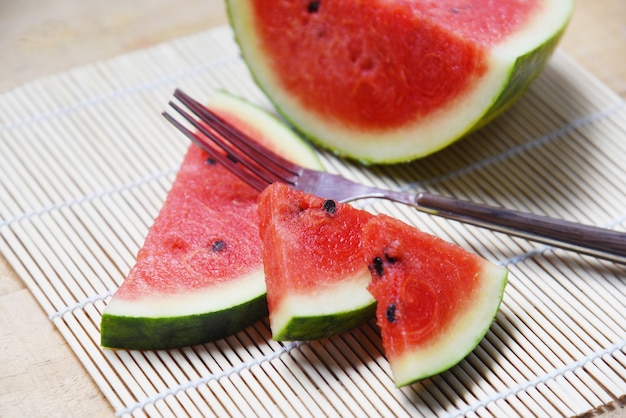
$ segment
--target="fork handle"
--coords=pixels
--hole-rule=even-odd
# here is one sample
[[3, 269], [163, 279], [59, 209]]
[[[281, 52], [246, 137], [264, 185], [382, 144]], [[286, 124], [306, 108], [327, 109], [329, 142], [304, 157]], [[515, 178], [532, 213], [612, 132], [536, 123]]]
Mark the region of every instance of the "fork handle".
[[422, 192], [414, 196], [413, 201], [403, 201], [411, 204], [421, 211], [451, 219], [539, 242], [560, 248], [574, 251], [620, 263], [626, 263], [626, 233], [599, 227], [591, 226], [545, 216], [514, 211], [498, 207], [461, 200], [433, 194]]

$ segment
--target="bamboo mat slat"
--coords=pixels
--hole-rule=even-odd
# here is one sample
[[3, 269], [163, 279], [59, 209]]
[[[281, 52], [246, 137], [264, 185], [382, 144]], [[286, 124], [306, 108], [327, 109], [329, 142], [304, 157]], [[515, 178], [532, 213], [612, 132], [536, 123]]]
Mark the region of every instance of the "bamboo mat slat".
[[[99, 346], [99, 323], [104, 307], [133, 264], [135, 256], [170, 187], [188, 144], [160, 115], [177, 86], [206, 101], [216, 89], [229, 90], [271, 110], [270, 104], [253, 82], [227, 26], [31, 82], [0, 96], [0, 250], [27, 286], [120, 416], [475, 416], [573, 416], [626, 396], [626, 267], [431, 216], [384, 201], [359, 202], [370, 210], [391, 214], [510, 268], [510, 280], [500, 312], [485, 339], [464, 361], [444, 373], [400, 390], [394, 387], [373, 321], [351, 332], [322, 341], [283, 344], [272, 340], [267, 321], [262, 321], [230, 337], [200, 346], [150, 352], [102, 350]], [[366, 182], [407, 190], [423, 190], [624, 230], [626, 226], [626, 109], [622, 100], [559, 51], [544, 72], [518, 104], [492, 124], [438, 154], [411, 164], [365, 169], [320, 153], [327, 169]]]

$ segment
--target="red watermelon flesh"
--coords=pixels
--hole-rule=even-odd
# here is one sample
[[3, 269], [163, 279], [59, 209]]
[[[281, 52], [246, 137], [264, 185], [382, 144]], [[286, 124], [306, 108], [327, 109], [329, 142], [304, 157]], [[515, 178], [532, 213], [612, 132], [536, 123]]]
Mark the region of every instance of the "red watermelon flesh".
[[[226, 336], [240, 330], [267, 315], [257, 204], [258, 192], [213, 160], [195, 144], [191, 143], [164, 203], [137, 255], [136, 263], [105, 309], [101, 324], [101, 344], [107, 348], [158, 349], [198, 344]], [[242, 100], [219, 92], [210, 100], [213, 110], [251, 136], [275, 151], [306, 166], [320, 168], [313, 149], [272, 116]]]
[[[263, 45], [276, 62], [273, 70], [288, 90], [295, 92], [308, 109], [314, 109], [325, 118], [336, 119], [365, 128], [381, 129], [410, 122], [417, 116], [424, 117], [460, 95], [475, 78], [480, 78], [486, 70], [486, 48], [512, 33], [540, 1], [476, 2], [467, 7], [460, 6], [458, 1], [419, 2], [413, 1], [379, 1], [363, 2], [339, 0], [331, 2], [317, 2], [318, 10], [312, 14], [307, 6], [316, 2], [273, 2], [271, 6], [261, 1], [253, 2], [255, 18], [264, 23], [257, 28], [261, 39], [268, 41]], [[309, 77], [307, 69], [319, 69], [314, 77]], [[426, 67], [429, 71], [414, 71]], [[282, 65], [289, 61], [296, 65]]]
[[395, 162], [415, 158], [436, 151], [492, 119], [511, 104], [540, 72], [554, 48], [571, 13], [572, 0], [483, 0], [457, 1], [405, 0], [399, 1], [317, 0], [275, 1], [261, 0], [227, 0], [230, 20], [245, 59], [256, 81], [287, 119], [309, 137], [338, 153], [367, 162]]
[[362, 226], [374, 215], [344, 204], [295, 190], [281, 183], [276, 183], [267, 188], [259, 197], [260, 228], [267, 292], [267, 299], [273, 338], [279, 340], [308, 340], [324, 338], [346, 331], [359, 325], [373, 314], [374, 301], [365, 289], [370, 278], [361, 247]]
[[258, 194], [253, 188], [236, 178], [220, 165], [212, 161], [208, 154], [195, 145], [191, 144], [174, 183], [161, 211], [137, 256], [137, 263], [116, 294], [119, 298], [135, 298], [144, 293], [159, 292], [170, 293], [204, 287], [209, 282], [215, 283], [245, 274], [261, 266], [260, 245], [249, 245], [258, 241], [256, 201]]
[[364, 226], [363, 234], [363, 246], [372, 276], [372, 280], [368, 288], [377, 301], [376, 318], [381, 330], [383, 346], [398, 386], [402, 386], [445, 370], [457, 363], [473, 350], [487, 332], [499, 308], [506, 283], [507, 270], [442, 239], [420, 231], [396, 219], [380, 214]]

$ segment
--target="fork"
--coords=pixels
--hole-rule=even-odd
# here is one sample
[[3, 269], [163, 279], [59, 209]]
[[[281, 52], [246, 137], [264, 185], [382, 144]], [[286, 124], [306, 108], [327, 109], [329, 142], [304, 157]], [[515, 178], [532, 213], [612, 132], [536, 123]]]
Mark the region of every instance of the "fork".
[[257, 142], [179, 89], [173, 94], [190, 112], [171, 100], [168, 104], [196, 130], [192, 130], [164, 110], [163, 116], [179, 130], [227, 169], [260, 192], [273, 182], [283, 182], [296, 189], [328, 199], [346, 202], [367, 198], [380, 198], [411, 206], [422, 212], [493, 230], [548, 245], [620, 263], [626, 263], [626, 234], [613, 230], [530, 213], [526, 213], [424, 192], [411, 193], [386, 190], [358, 183], [338, 175], [306, 168], [290, 162]]

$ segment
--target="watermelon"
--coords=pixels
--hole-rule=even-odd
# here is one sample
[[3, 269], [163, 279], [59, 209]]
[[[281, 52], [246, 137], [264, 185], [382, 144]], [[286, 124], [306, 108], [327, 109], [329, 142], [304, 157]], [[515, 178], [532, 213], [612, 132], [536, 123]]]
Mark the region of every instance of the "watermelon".
[[371, 278], [361, 246], [362, 226], [374, 216], [366, 211], [355, 209], [348, 205], [295, 190], [283, 184], [275, 183], [259, 195], [259, 223], [265, 273], [270, 324], [273, 338], [277, 340], [311, 340], [325, 338], [354, 328], [373, 316], [375, 304], [373, 297], [367, 292], [367, 286]]
[[368, 222], [363, 229], [363, 251], [373, 278], [368, 288], [377, 301], [376, 319], [381, 331], [383, 347], [397, 386], [403, 386], [446, 370], [459, 362], [478, 345], [490, 327], [499, 309], [507, 281], [507, 269], [492, 263], [455, 245], [417, 229], [399, 220], [380, 214]]
[[428, 155], [450, 144], [495, 118], [515, 101], [542, 70], [558, 42], [571, 16], [574, 0], [407, 0], [401, 1], [315, 0], [274, 1], [266, 0], [226, 0], [230, 22], [244, 58], [255, 80], [283, 116], [308, 137], [338, 154], [369, 163], [389, 163], [411, 160]]
[[[258, 227], [257, 192], [213, 160], [195, 144], [191, 144], [164, 204], [150, 229], [127, 277], [106, 306], [101, 320], [101, 345], [110, 348], [145, 349], [161, 349], [199, 344], [229, 335], [266, 316], [265, 284]], [[303, 165], [320, 169], [320, 164], [312, 148], [273, 116], [236, 97], [219, 92], [211, 99], [210, 108], [269, 147]]]

